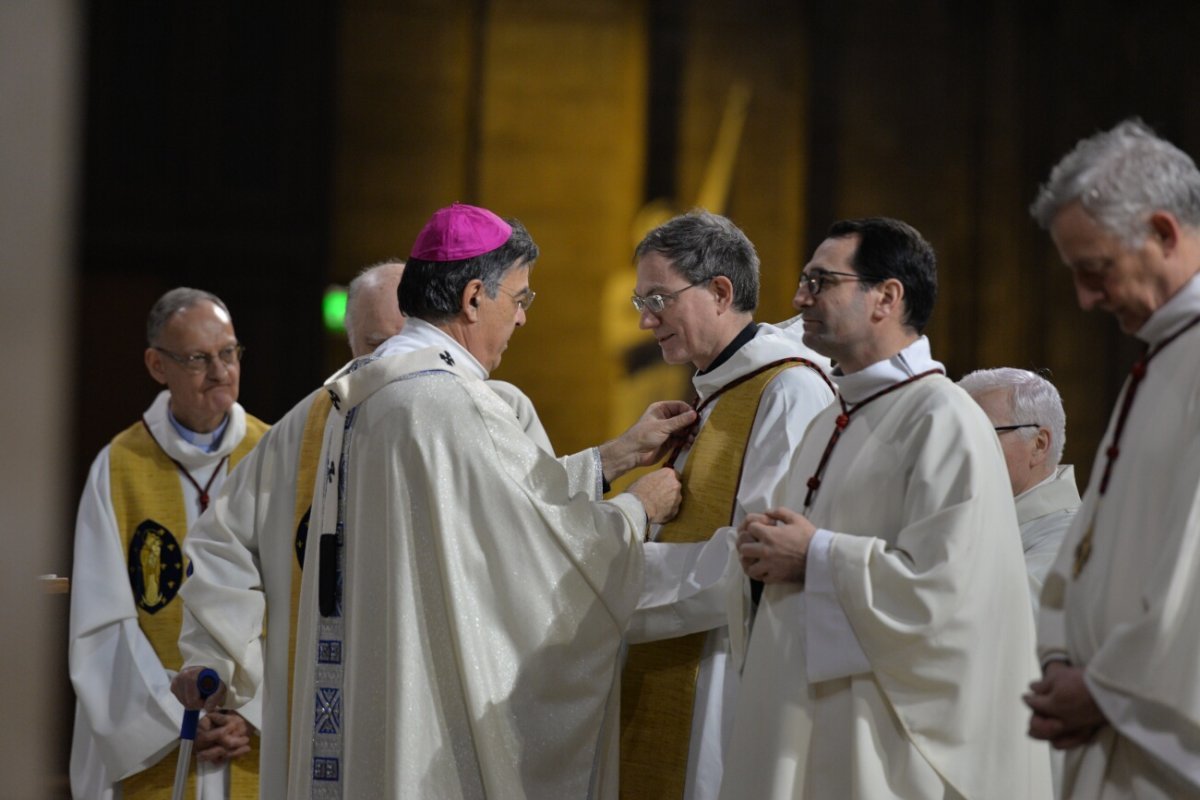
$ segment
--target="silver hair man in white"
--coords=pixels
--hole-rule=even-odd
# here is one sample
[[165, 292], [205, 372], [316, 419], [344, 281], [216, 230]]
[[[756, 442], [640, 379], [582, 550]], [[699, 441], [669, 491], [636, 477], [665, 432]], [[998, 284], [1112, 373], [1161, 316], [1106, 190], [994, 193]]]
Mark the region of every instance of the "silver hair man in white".
[[1045, 581], [1039, 619], [1039, 652], [1044, 674], [1024, 699], [1033, 711], [1029, 733], [1066, 752], [1062, 793], [1067, 798], [1175, 798], [1200, 796], [1200, 696], [1196, 674], [1200, 653], [1200, 463], [1200, 181], [1200, 171], [1189, 156], [1135, 119], [1083, 140], [1055, 167], [1030, 211], [1050, 235], [1073, 280], [1080, 308], [1112, 313], [1122, 330], [1147, 345], [1123, 388], [1095, 459], [1081, 508]]
[[971, 372], [958, 383], [981, 407], [993, 423], [1004, 455], [1016, 506], [1034, 613], [1038, 611], [1041, 588], [1060, 547], [1062, 539], [1081, 502], [1072, 465], [1060, 465], [1065, 441], [1066, 420], [1060, 393], [1049, 381], [1030, 371], [1012, 368], [998, 368]]

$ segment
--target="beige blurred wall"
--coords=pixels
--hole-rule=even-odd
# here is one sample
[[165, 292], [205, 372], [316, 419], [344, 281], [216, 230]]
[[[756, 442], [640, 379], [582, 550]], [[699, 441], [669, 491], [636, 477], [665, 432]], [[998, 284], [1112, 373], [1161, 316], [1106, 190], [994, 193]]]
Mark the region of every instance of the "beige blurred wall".
[[0, 682], [5, 694], [5, 724], [0, 727], [0, 750], [5, 756], [0, 796], [16, 798], [62, 796], [65, 775], [51, 776], [51, 761], [62, 746], [57, 740], [69, 734], [71, 720], [58, 718], [65, 705], [56, 694], [65, 646], [59, 625], [65, 617], [66, 595], [43, 595], [35, 576], [64, 570], [73, 502], [66, 496], [64, 482], [69, 456], [70, 431], [63, 425], [70, 417], [67, 343], [72, 331], [72, 300], [69, 282], [76, 174], [76, 136], [80, 11], [71, 0], [8, 0], [0, 4], [0, 97], [4, 98], [0, 127], [0, 321], [8, 389], [0, 436], [8, 455], [0, 469], [0, 506], [3, 510], [4, 556], [0, 561], [0, 639], [5, 643], [5, 657], [0, 660]]

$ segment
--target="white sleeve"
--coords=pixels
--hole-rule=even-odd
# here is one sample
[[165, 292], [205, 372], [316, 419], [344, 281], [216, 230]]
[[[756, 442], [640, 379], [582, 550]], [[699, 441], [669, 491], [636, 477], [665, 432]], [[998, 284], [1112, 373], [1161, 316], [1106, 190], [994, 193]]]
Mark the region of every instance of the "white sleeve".
[[808, 681], [813, 683], [871, 671], [871, 665], [856, 636], [834, 588], [830, 558], [830, 549], [835, 533], [819, 528], [810, 542], [805, 577], [805, 647]]
[[[180, 591], [185, 606], [179, 644], [185, 666], [206, 666], [217, 670], [230, 693], [224, 705], [237, 710], [258, 728], [262, 712], [258, 705], [247, 706], [260, 692], [264, 678], [263, 626], [265, 621], [266, 601], [260, 568], [259, 503], [281, 502], [284, 491], [263, 480], [264, 467], [272, 464], [273, 446], [280, 438], [274, 428], [232, 471], [206, 513], [199, 518], [185, 541], [184, 552], [193, 570]], [[288, 624], [287, 608], [281, 611], [280, 624]], [[289, 524], [294, 508], [285, 509]]]
[[75, 533], [70, 620], [69, 670], [80, 708], [77, 724], [86, 723], [109, 774], [116, 780], [142, 770], [158, 761], [175, 744], [184, 710], [170, 691], [171, 672], [165, 669], [140, 628], [110, 494], [108, 447], [93, 463], [79, 508]]
[[727, 599], [731, 584], [741, 584], [742, 572], [735, 551], [736, 528], [726, 527], [718, 530], [708, 541], [691, 544], [668, 544], [648, 542], [644, 545], [645, 560], [643, 585], [636, 612], [631, 620], [627, 635], [631, 644], [673, 638], [722, 627], [727, 621]]
[[783, 371], [764, 388], [744, 458], [733, 525], [737, 525], [749, 513], [763, 513], [768, 509], [784, 504], [782, 492], [786, 491], [792, 456], [797, 449], [811, 420], [833, 400], [833, 393], [819, 375], [806, 366], [798, 366]]

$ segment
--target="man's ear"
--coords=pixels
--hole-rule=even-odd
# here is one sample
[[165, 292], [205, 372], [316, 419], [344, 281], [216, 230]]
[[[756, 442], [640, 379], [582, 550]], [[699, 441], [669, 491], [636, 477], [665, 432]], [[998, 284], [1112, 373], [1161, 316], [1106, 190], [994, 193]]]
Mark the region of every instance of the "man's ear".
[[461, 299], [460, 312], [467, 317], [468, 322], [477, 322], [479, 315], [480, 300], [484, 295], [484, 286], [482, 281], [478, 279], [472, 279], [464, 288]]
[[1039, 466], [1044, 463], [1048, 458], [1052, 440], [1051, 432], [1045, 428], [1039, 428], [1034, 438], [1034, 447], [1031, 456], [1031, 466]]
[[1170, 213], [1163, 211], [1156, 211], [1150, 215], [1148, 222], [1151, 230], [1151, 236], [1162, 250], [1164, 257], [1169, 257], [1175, 250], [1178, 244], [1180, 236], [1180, 228], [1178, 220]]
[[149, 373], [154, 380], [163, 386], [167, 383], [162, 354], [157, 350], [152, 347], [148, 347], [144, 352], [144, 362]]
[[876, 320], [881, 320], [895, 314], [898, 320], [903, 321], [905, 311], [904, 302], [904, 288], [900, 281], [894, 278], [890, 278], [871, 288], [878, 292], [873, 315]]
[[718, 313], [723, 313], [732, 308], [734, 297], [734, 289], [732, 283], [728, 277], [722, 275], [718, 275], [709, 281], [709, 285], [717, 302]]

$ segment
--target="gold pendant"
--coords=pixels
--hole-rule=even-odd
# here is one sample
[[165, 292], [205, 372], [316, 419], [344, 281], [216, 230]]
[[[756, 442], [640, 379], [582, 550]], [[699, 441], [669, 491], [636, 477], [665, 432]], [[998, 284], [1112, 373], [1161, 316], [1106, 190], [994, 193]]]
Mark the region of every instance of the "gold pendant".
[[1078, 579], [1092, 552], [1092, 540], [1094, 527], [1091, 524], [1075, 549], [1074, 556], [1073, 578]]

